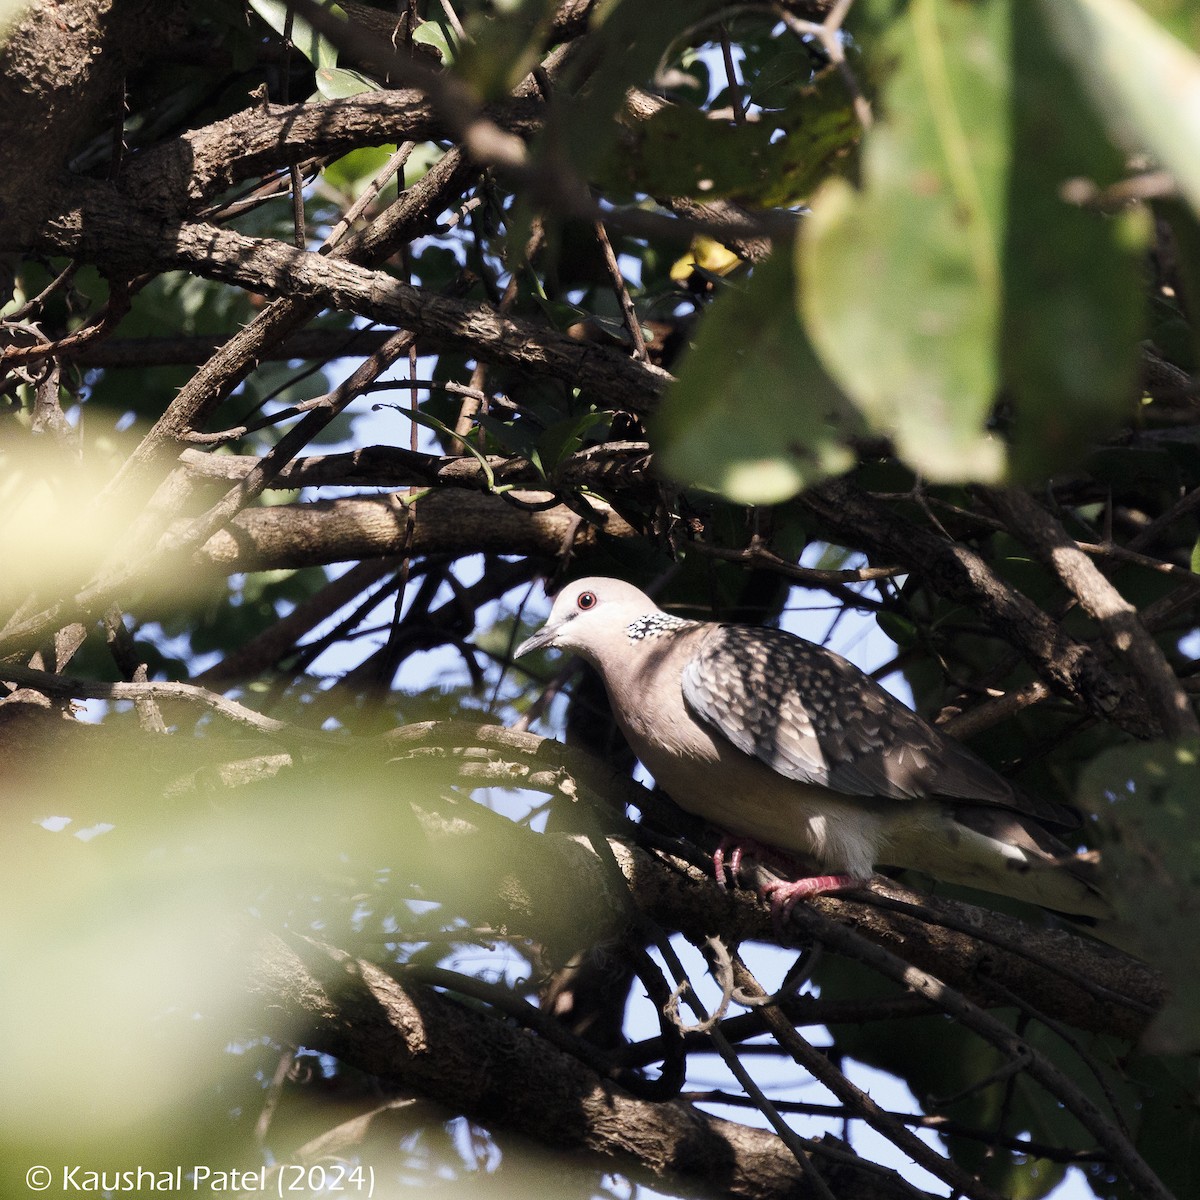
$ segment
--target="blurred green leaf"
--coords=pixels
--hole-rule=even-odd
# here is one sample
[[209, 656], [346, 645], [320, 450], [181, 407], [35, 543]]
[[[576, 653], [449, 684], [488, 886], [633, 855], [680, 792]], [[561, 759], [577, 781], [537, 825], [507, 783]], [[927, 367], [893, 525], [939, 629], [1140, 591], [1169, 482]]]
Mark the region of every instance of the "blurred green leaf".
[[652, 430], [662, 442], [662, 459], [666, 470], [682, 482], [714, 490], [739, 503], [777, 503], [824, 477], [847, 469], [853, 460], [846, 441], [861, 427], [839, 391], [821, 368], [794, 313], [791, 256], [779, 252], [744, 279], [733, 281], [705, 315]]
[[465, 21], [467, 40], [457, 48], [456, 72], [470, 82], [478, 95], [487, 100], [496, 100], [509, 93], [537, 63], [546, 35], [550, 10], [541, 0], [529, 0], [507, 7], [507, 11], [490, 12], [478, 10], [469, 13]]
[[1013, 468], [1019, 476], [1032, 480], [1074, 464], [1084, 450], [1130, 413], [1138, 395], [1139, 347], [1145, 316], [1142, 279], [1151, 223], [1141, 208], [1110, 215], [1065, 202], [1062, 192], [1068, 180], [1084, 176], [1103, 186], [1122, 177], [1124, 158], [1112, 146], [1043, 24], [1039, 3], [1017, 0], [1014, 10], [1028, 34], [1013, 57], [1013, 152], [1004, 258], [1005, 288], [1003, 363], [1007, 393], [1013, 402]]
[[823, 363], [876, 430], [891, 435], [902, 458], [933, 480], [995, 479], [1003, 472], [1003, 449], [986, 430], [998, 383], [997, 347], [1002, 299], [1000, 260], [1008, 138], [1009, 4], [1004, 0], [962, 5], [945, 0], [915, 0], [893, 24], [883, 52], [895, 56], [897, 66], [881, 98], [882, 117], [863, 139], [863, 186], [858, 190], [839, 178], [826, 183], [812, 201], [813, 211], [798, 245], [803, 319]]
[[1171, 172], [1194, 210], [1200, 215], [1200, 59], [1131, 0], [1041, 0], [1045, 16], [1116, 136], [1130, 148], [1150, 152], [1159, 165]]
[[[679, 6], [671, 0], [609, 0], [589, 35], [589, 53], [579, 57], [564, 86], [556, 94], [556, 104], [543, 134], [535, 142], [535, 155], [552, 159], [565, 155], [581, 177], [592, 178], [618, 137], [621, 128], [613, 118], [623, 109], [631, 79], [652, 79], [680, 36]], [[693, 0], [687, 15], [689, 27], [702, 29], [708, 16], [722, 9], [721, 0]]]
[[[338, 53], [336, 47], [298, 14], [294, 12], [284, 0], [249, 0], [251, 8], [277, 33], [283, 37], [288, 26], [289, 14], [291, 18], [290, 40], [293, 46], [316, 68], [332, 68], [337, 66]], [[339, 5], [321, 0], [316, 0], [331, 13], [345, 20], [347, 15]]]

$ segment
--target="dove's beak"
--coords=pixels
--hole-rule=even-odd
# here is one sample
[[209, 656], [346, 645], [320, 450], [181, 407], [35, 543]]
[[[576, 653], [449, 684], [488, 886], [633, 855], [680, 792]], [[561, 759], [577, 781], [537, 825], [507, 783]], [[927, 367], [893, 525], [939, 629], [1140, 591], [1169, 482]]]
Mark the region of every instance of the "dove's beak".
[[552, 646], [559, 631], [559, 623], [547, 624], [540, 630], [524, 641], [516, 648], [514, 657], [519, 658], [530, 652]]

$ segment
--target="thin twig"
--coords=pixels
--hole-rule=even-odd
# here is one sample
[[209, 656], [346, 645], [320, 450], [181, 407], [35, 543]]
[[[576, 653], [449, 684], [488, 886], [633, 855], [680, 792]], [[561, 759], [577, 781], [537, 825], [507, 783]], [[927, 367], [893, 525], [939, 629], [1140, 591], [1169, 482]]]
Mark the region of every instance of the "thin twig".
[[[907, 1126], [931, 1130], [944, 1136], [969, 1139], [1034, 1158], [1070, 1165], [1109, 1162], [1102, 1152], [1075, 1150], [977, 1129], [941, 1115], [917, 1114], [890, 1111], [888, 1115]], [[777, 1107], [782, 1112], [844, 1120], [863, 1120], [861, 1116], [846, 1106], [797, 1101], [775, 1100]], [[752, 1102], [747, 1097], [718, 1089], [704, 1091], [682, 1092], [680, 1098], [695, 1103], [713, 1103], [737, 1107], [752, 1107]]]
[[792, 912], [792, 921], [803, 931], [802, 936], [819, 938], [836, 951], [923, 995], [964, 1026], [1008, 1055], [1029, 1054], [1028, 1074], [1061, 1102], [1109, 1154], [1114, 1165], [1123, 1172], [1134, 1191], [1145, 1200], [1176, 1200], [1121, 1130], [1101, 1112], [1088, 1095], [1069, 1077], [1040, 1052], [1023, 1041], [1010, 1028], [940, 980], [908, 963], [810, 907], [799, 905]]
[[622, 312], [623, 320], [633, 346], [632, 357], [639, 361], [646, 361], [647, 352], [644, 338], [628, 288], [620, 269], [619, 263], [607, 234], [603, 221], [598, 219], [594, 224], [596, 235]]
[[[1005, 1200], [1000, 1194], [924, 1143], [903, 1124], [879, 1106], [868, 1094], [853, 1083], [796, 1030], [778, 1006], [770, 1005], [763, 1009], [763, 1018], [780, 1046], [848, 1108], [913, 1160], [964, 1196], [980, 1200]], [[733, 958], [734, 975], [740, 989], [752, 995], [766, 998], [766, 992], [738, 955]]]
[[403, 142], [364, 188], [360, 196], [343, 215], [330, 231], [322, 243], [321, 252], [326, 252], [337, 244], [351, 226], [366, 210], [392, 178], [404, 165], [416, 146], [415, 142]]
[[775, 11], [789, 28], [800, 37], [811, 36], [819, 41], [826, 54], [842, 76], [851, 97], [856, 116], [863, 130], [869, 130], [873, 124], [873, 116], [870, 104], [863, 93], [854, 74], [846, 60], [841, 34], [841, 27], [854, 0], [836, 0], [834, 6], [822, 22], [818, 23], [797, 18], [785, 8], [777, 7]]
[[0, 662], [0, 679], [50, 694], [89, 699], [143, 701], [147, 699], [180, 700], [201, 704], [229, 720], [264, 734], [329, 739], [329, 735], [315, 731], [309, 731], [263, 715], [207, 689], [185, 683], [161, 681], [104, 683], [37, 670], [20, 665]]

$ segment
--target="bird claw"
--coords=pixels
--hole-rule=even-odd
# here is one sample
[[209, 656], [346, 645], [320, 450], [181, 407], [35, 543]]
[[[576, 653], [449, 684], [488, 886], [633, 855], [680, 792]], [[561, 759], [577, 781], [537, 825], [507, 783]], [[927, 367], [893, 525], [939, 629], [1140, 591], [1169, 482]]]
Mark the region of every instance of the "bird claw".
[[865, 881], [849, 875], [837, 874], [806, 877], [792, 880], [778, 879], [772, 880], [762, 886], [760, 893], [770, 904], [773, 924], [778, 932], [782, 931], [797, 903], [802, 899], [849, 889], [861, 886]]
[[[770, 903], [773, 923], [781, 932], [796, 904], [802, 899], [861, 886], [864, 880], [845, 874], [829, 874], [789, 879], [773, 879], [761, 887], [760, 895]], [[737, 884], [745, 856], [750, 855], [764, 864], [790, 872], [796, 870], [796, 864], [774, 849], [749, 839], [741, 839], [726, 835], [712, 855], [717, 884], [723, 889]]]

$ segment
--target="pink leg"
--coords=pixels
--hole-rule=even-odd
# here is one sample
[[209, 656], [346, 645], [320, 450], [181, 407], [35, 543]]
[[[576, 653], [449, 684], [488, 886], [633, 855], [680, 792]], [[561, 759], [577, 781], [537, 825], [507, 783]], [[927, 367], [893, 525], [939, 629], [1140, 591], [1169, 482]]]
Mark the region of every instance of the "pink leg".
[[[741, 869], [743, 856], [747, 849], [754, 851], [760, 849], [757, 843], [741, 841], [726, 834], [712, 856], [716, 881], [720, 887], [725, 888], [727, 881], [735, 886]], [[728, 863], [726, 863], [726, 853], [732, 849], [732, 854]]]
[[725, 835], [712, 855], [716, 880], [723, 889], [728, 882], [736, 887], [745, 857], [750, 856], [762, 863], [786, 871], [795, 871], [796, 864], [785, 854], [767, 845], [748, 838]]

